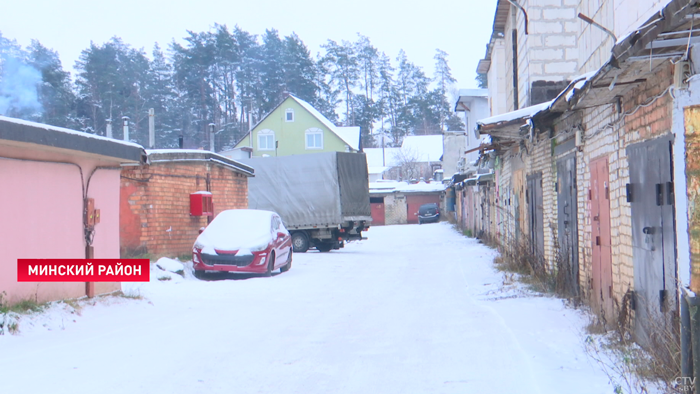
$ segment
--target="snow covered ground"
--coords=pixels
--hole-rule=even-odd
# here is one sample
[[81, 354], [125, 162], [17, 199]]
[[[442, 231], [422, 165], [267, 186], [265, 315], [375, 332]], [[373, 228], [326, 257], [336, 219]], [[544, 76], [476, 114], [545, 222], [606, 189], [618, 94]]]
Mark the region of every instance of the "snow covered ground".
[[[124, 284], [125, 293], [143, 295], [142, 300], [111, 297], [77, 310], [60, 302], [42, 315], [22, 318], [19, 335], [0, 335], [0, 392], [9, 393], [361, 393], [522, 393], [612, 393], [607, 377], [583, 351], [583, 331], [587, 321], [580, 312], [566, 308], [560, 299], [530, 295], [508, 282], [491, 265], [496, 252], [456, 233], [446, 222], [437, 224], [372, 227], [367, 234], [370, 240], [348, 244], [344, 249], [327, 253], [311, 252], [295, 255], [291, 271], [271, 277], [202, 281], [161, 272], [148, 283]], [[163, 275], [174, 278], [166, 281], [156, 280]]]

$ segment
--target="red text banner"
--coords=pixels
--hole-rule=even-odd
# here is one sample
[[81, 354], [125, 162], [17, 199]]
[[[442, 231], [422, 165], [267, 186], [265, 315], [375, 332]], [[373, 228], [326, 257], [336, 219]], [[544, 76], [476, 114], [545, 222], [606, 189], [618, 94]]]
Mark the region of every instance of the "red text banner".
[[148, 259], [17, 259], [17, 282], [146, 282], [150, 280], [150, 263]]

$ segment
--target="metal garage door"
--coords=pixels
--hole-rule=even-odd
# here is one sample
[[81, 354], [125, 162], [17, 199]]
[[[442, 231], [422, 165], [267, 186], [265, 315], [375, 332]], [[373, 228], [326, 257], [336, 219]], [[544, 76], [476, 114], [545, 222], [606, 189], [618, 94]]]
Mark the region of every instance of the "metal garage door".
[[412, 224], [418, 224], [418, 219], [417, 214], [420, 206], [424, 204], [433, 203], [440, 204], [440, 196], [437, 194], [431, 194], [429, 195], [423, 194], [421, 195], [407, 195], [407, 223]]
[[628, 148], [630, 183], [627, 187], [627, 200], [631, 203], [633, 247], [635, 304], [635, 332], [639, 341], [643, 344], [650, 344], [648, 340], [651, 329], [655, 326], [668, 323], [669, 319], [659, 319], [660, 316], [676, 310], [676, 273], [674, 203], [671, 152], [671, 136], [661, 138], [633, 145]]
[[371, 225], [375, 226], [378, 225], [385, 225], [385, 212], [384, 197], [371, 197], [370, 200], [372, 221]]

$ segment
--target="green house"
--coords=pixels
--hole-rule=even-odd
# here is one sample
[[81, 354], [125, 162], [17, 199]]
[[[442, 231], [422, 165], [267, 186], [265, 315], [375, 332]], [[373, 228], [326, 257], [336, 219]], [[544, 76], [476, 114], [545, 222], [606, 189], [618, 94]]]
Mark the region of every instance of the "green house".
[[312, 153], [337, 151], [342, 152], [359, 152], [360, 136], [360, 127], [337, 127], [310, 104], [294, 96], [290, 95], [253, 127], [250, 133], [239, 142], [234, 149], [247, 148], [252, 150], [252, 157], [271, 156], [286, 156]]

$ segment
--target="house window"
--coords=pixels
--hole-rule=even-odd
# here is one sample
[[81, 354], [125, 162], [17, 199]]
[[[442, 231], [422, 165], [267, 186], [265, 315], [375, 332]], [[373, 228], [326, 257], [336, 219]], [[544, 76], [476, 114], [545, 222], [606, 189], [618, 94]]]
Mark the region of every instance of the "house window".
[[265, 129], [258, 132], [258, 150], [270, 151], [275, 149], [275, 140], [274, 131], [267, 129]]
[[288, 122], [293, 122], [294, 120], [294, 110], [290, 108], [287, 108], [285, 112], [285, 121]]
[[305, 131], [306, 137], [306, 149], [323, 149], [323, 130], [316, 128], [311, 128]]

